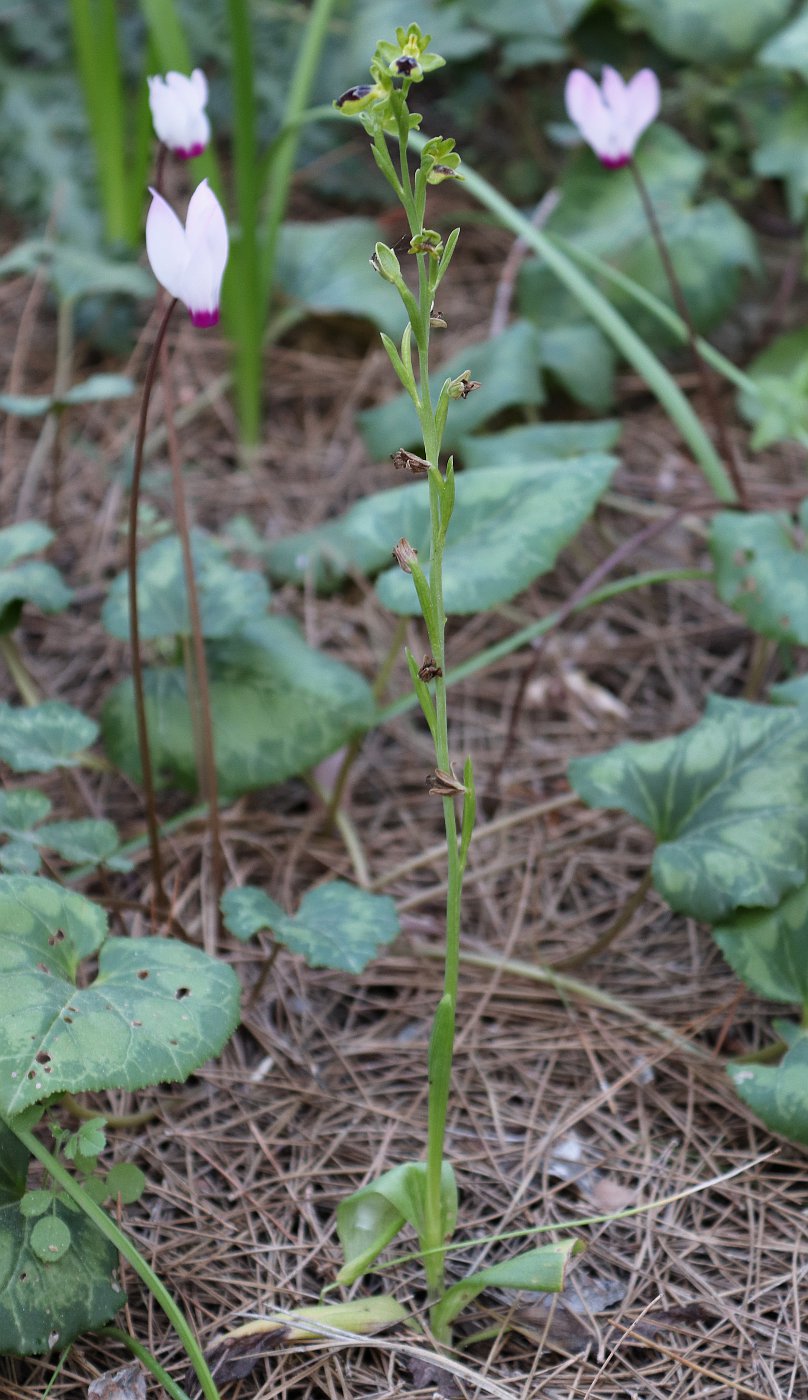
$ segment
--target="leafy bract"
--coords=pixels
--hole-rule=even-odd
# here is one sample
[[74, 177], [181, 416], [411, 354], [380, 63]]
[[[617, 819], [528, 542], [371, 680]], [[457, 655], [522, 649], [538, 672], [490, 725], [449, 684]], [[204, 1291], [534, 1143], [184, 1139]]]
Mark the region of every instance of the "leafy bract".
[[[617, 460], [601, 454], [558, 462], [478, 470], [457, 479], [455, 508], [443, 557], [443, 589], [446, 612], [450, 615], [478, 613], [511, 599], [554, 565], [559, 553], [588, 519], [615, 472]], [[411, 576], [392, 568], [377, 581], [377, 592], [383, 604], [398, 614], [418, 615], [420, 608]]]
[[799, 508], [798, 525], [786, 512], [756, 513], [722, 512], [713, 519], [710, 537], [710, 548], [715, 563], [717, 591], [721, 599], [738, 611], [753, 629], [770, 638], [805, 645], [808, 641], [808, 554], [805, 548], [805, 532], [808, 525], [808, 500]]
[[103, 1326], [123, 1304], [124, 1296], [116, 1277], [117, 1251], [86, 1217], [42, 1191], [51, 1212], [47, 1218], [69, 1236], [68, 1248], [55, 1254], [46, 1248], [44, 1259], [31, 1240], [43, 1216], [20, 1208], [26, 1193], [29, 1153], [8, 1127], [0, 1120], [0, 1354], [37, 1355], [67, 1346], [76, 1335]]
[[226, 927], [240, 940], [245, 941], [261, 930], [270, 929], [276, 940], [302, 956], [310, 967], [326, 967], [360, 973], [382, 946], [393, 940], [400, 930], [394, 900], [389, 896], [376, 895], [342, 881], [324, 883], [303, 895], [297, 914], [288, 917], [279, 905], [260, 889], [247, 886], [227, 891], [221, 900]]
[[785, 897], [777, 907], [771, 910], [742, 910], [713, 930], [713, 936], [732, 969], [760, 996], [789, 1003], [797, 1003], [808, 1008], [808, 882]]
[[471, 469], [512, 465], [527, 465], [532, 461], [571, 458], [593, 452], [608, 452], [618, 444], [621, 426], [617, 420], [605, 420], [597, 422], [542, 423], [519, 426], [495, 434], [464, 437], [460, 440], [459, 451], [465, 468]]
[[[692, 318], [699, 329], [707, 329], [723, 316], [736, 298], [742, 270], [757, 268], [757, 254], [749, 228], [724, 201], [714, 199], [697, 206], [692, 202], [704, 170], [705, 159], [672, 130], [657, 123], [642, 139], [636, 158], [659, 220]], [[601, 257], [636, 280], [669, 306], [673, 305], [668, 281], [630, 170], [604, 170], [591, 151], [582, 151], [571, 161], [561, 183], [562, 198], [545, 226], [548, 234]], [[540, 261], [532, 260], [524, 265], [518, 282], [520, 311], [544, 331], [553, 326], [581, 323], [584, 314], [574, 299]], [[627, 294], [609, 285], [606, 293], [635, 329], [654, 344], [675, 343], [675, 337]]]
[[[352, 734], [363, 731], [372, 721], [374, 704], [371, 688], [359, 673], [305, 644], [294, 624], [280, 618], [258, 617], [230, 639], [211, 642], [208, 647], [209, 680], [219, 788], [229, 795], [278, 782], [307, 770], [340, 747]], [[149, 733], [156, 776], [161, 785], [174, 782], [191, 791], [196, 787], [197, 770], [184, 667], [148, 669], [144, 676]], [[141, 776], [130, 681], [117, 685], [106, 699], [102, 719], [105, 744], [112, 760], [136, 781]]]
[[[43, 879], [0, 876], [0, 1113], [8, 1119], [57, 1092], [123, 1088], [132, 1090], [156, 1083], [181, 1081], [221, 1049], [239, 1021], [239, 987], [233, 970], [192, 946], [160, 938], [107, 938], [104, 912], [84, 898]], [[97, 952], [98, 972], [89, 984], [77, 985], [80, 962]]]
[[[264, 577], [256, 571], [238, 569], [229, 563], [221, 546], [201, 532], [193, 531], [192, 548], [200, 609], [202, 633], [205, 638], [225, 638], [240, 630], [246, 622], [265, 613], [270, 598]], [[177, 536], [167, 536], [145, 549], [138, 558], [138, 607], [141, 637], [147, 639], [191, 634], [191, 628], [180, 541]], [[112, 635], [126, 641], [129, 635], [128, 575], [118, 575], [111, 586], [102, 611], [102, 622]]]
[[6, 631], [16, 625], [22, 604], [28, 602], [49, 613], [61, 612], [70, 602], [73, 595], [53, 566], [41, 560], [34, 560], [26, 557], [50, 545], [54, 537], [51, 531], [36, 521], [25, 521], [0, 530], [0, 631]]
[[808, 735], [802, 714], [789, 710], [709, 697], [706, 715], [694, 727], [675, 737], [649, 743], [625, 743], [601, 755], [573, 760], [569, 767], [570, 783], [588, 805], [624, 809], [652, 830], [658, 841], [652, 865], [655, 886], [674, 909], [713, 924], [737, 907], [770, 907], [804, 880], [808, 859]]
[[[336, 1283], [348, 1286], [360, 1277], [406, 1224], [410, 1225], [420, 1240], [425, 1226], [426, 1163], [410, 1162], [398, 1165], [342, 1201], [337, 1208], [337, 1230], [346, 1261], [337, 1275]], [[453, 1234], [457, 1215], [457, 1188], [454, 1172], [449, 1162], [443, 1161], [441, 1171], [441, 1236], [446, 1239]]]
[[280, 236], [275, 276], [278, 287], [286, 297], [312, 311], [320, 313], [344, 313], [369, 319], [389, 334], [400, 336], [403, 326], [403, 312], [395, 289], [370, 269], [369, 264], [376, 242], [384, 237], [383, 229], [371, 219], [347, 218], [323, 223], [285, 223]]
[[24, 708], [14, 707], [0, 701], [0, 758], [17, 772], [47, 772], [55, 768], [72, 766], [78, 762], [80, 753], [94, 742], [98, 733], [98, 725], [78, 710], [59, 701], [47, 701], [38, 705]]
[[751, 53], [787, 19], [793, 0], [676, 0], [673, 4], [668, 0], [624, 0], [624, 7], [632, 17], [640, 21], [658, 46], [676, 57], [706, 63], [725, 63]]
[[[554, 565], [559, 552], [583, 525], [607, 487], [618, 462], [614, 458], [595, 452], [563, 460], [530, 460], [461, 474], [456, 479], [456, 500], [444, 556], [444, 601], [448, 614], [463, 614], [483, 610], [509, 599]], [[382, 602], [396, 612], [415, 616], [420, 610], [411, 578], [392, 566], [391, 548], [403, 534], [420, 553], [425, 565], [429, 554], [429, 504], [426, 483], [420, 482], [367, 497], [338, 519], [272, 545], [267, 562], [273, 578], [301, 583], [309, 577], [323, 590], [337, 585], [352, 569], [371, 574], [390, 564], [376, 587]]]
[[808, 1034], [804, 1031], [795, 1037], [778, 1066], [755, 1064], [729, 1064], [728, 1072], [740, 1097], [762, 1120], [771, 1131], [808, 1147]]
[[487, 1287], [558, 1293], [564, 1288], [567, 1263], [571, 1257], [582, 1252], [584, 1248], [583, 1242], [568, 1238], [555, 1243], [537, 1247], [466, 1277], [450, 1287], [436, 1306], [432, 1318], [433, 1325], [439, 1328], [450, 1327], [457, 1315]]
[[[463, 435], [473, 431], [502, 410], [509, 407], [542, 404], [544, 396], [541, 375], [541, 341], [536, 329], [524, 321], [519, 321], [496, 337], [467, 347], [444, 363], [432, 367], [433, 398], [446, 378], [455, 378], [468, 369], [481, 386], [467, 397], [450, 403], [443, 439], [444, 450], [451, 451]], [[421, 441], [419, 422], [409, 395], [403, 391], [392, 399], [359, 415], [359, 423], [368, 451], [375, 456], [384, 457], [400, 447], [417, 447]]]

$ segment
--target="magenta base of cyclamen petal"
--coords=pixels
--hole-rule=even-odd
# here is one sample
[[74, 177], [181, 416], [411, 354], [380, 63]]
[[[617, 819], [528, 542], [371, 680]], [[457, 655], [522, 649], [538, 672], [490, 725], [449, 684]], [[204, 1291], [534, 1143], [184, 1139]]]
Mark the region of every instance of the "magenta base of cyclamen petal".
[[189, 148], [175, 148], [174, 153], [180, 160], [188, 160], [197, 157], [203, 153], [206, 147], [201, 143], [197, 143]]
[[190, 311], [189, 313], [193, 326], [200, 328], [208, 328], [218, 324], [220, 317], [218, 307], [214, 310]]
[[604, 168], [611, 170], [621, 169], [631, 163], [631, 155], [623, 155], [618, 157], [609, 157], [599, 156], [600, 162]]

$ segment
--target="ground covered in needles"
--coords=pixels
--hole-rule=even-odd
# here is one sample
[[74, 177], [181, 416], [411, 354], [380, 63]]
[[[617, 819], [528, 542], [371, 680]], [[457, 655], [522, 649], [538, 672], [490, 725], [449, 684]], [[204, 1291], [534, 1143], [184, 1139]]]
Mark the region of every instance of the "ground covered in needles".
[[[755, 698], [774, 677], [741, 620], [695, 579], [653, 588], [579, 614], [535, 649], [509, 657], [452, 690], [453, 753], [473, 753], [481, 811], [466, 886], [456, 1083], [448, 1143], [462, 1189], [459, 1267], [495, 1262], [510, 1246], [474, 1242], [498, 1232], [628, 1210], [746, 1165], [736, 1178], [639, 1216], [580, 1228], [587, 1245], [561, 1301], [505, 1297], [464, 1318], [459, 1340], [508, 1320], [511, 1329], [471, 1342], [448, 1371], [431, 1365], [427, 1342], [395, 1331], [365, 1345], [276, 1346], [245, 1379], [223, 1385], [233, 1398], [483, 1396], [660, 1400], [808, 1395], [808, 1365], [798, 1303], [805, 1294], [805, 1155], [766, 1134], [737, 1099], [720, 1062], [764, 1044], [771, 1012], [729, 974], [705, 930], [671, 913], [653, 893], [630, 905], [650, 863], [651, 839], [629, 818], [587, 809], [568, 789], [567, 760], [626, 738], [653, 738], [695, 723], [708, 693]], [[282, 949], [267, 975], [261, 948], [227, 944], [245, 990], [245, 1021], [218, 1062], [184, 1086], [139, 1095], [152, 1121], [114, 1136], [114, 1153], [144, 1167], [149, 1188], [125, 1221], [208, 1343], [251, 1316], [314, 1301], [340, 1265], [333, 1220], [338, 1200], [391, 1162], [421, 1155], [425, 1133], [425, 1048], [439, 987], [443, 857], [440, 810], [424, 781], [434, 762], [424, 723], [411, 711], [367, 736], [346, 799], [360, 851], [349, 852], [302, 781], [240, 799], [223, 818], [229, 880], [260, 884], [288, 908], [324, 873], [360, 878], [397, 898], [403, 934], [361, 977], [310, 970]], [[178, 329], [177, 392], [187, 422], [187, 481], [196, 523], [219, 532], [240, 512], [268, 539], [320, 522], [371, 490], [394, 483], [391, 465], [369, 461], [354, 426], [354, 412], [391, 392], [386, 360], [372, 329], [344, 321], [309, 321], [272, 352], [267, 442], [245, 467], [236, 461], [223, 346]], [[59, 482], [29, 474], [35, 430], [13, 418], [4, 423], [0, 501], [5, 521], [35, 513], [58, 529], [53, 557], [77, 592], [76, 606], [56, 623], [32, 613], [20, 634], [25, 657], [42, 691], [97, 715], [103, 691], [129, 667], [125, 648], [104, 634], [97, 617], [108, 580], [124, 565], [122, 461], [133, 436], [133, 407], [92, 408], [69, 434]], [[629, 375], [618, 381], [622, 464], [606, 503], [550, 574], [511, 605], [449, 627], [453, 665], [559, 605], [620, 542], [680, 507], [692, 508], [630, 557], [629, 570], [698, 566], [705, 560], [704, 485], [639, 383]], [[374, 677], [390, 645], [392, 621], [361, 580], [329, 600], [281, 589], [275, 607], [299, 618], [308, 639]], [[54, 321], [41, 287], [22, 277], [0, 288], [7, 337], [0, 378], [31, 393], [49, 382]], [[446, 308], [449, 350], [486, 334], [508, 238], [481, 230], [464, 236]], [[192, 823], [166, 843], [167, 882], [177, 919], [209, 952], [223, 945], [201, 895], [210, 875]], [[139, 797], [116, 777], [84, 775], [81, 792], [56, 777], [42, 784], [63, 816], [104, 813], [129, 837], [143, 829]], [[144, 851], [132, 872], [85, 886], [134, 935], [150, 926], [149, 868]], [[49, 1393], [53, 1400], [76, 1400], [93, 1377], [126, 1359], [111, 1340], [77, 1342]], [[780, 449], [745, 469], [754, 503], [763, 508], [803, 481], [797, 449]], [[163, 1318], [128, 1277], [130, 1327], [179, 1378], [182, 1354]], [[0, 1360], [3, 1400], [39, 1400], [54, 1362]], [[366, 1287], [390, 1290], [415, 1313], [424, 1306], [417, 1264], [405, 1262], [373, 1275]], [[159, 427], [150, 445], [148, 497], [158, 513], [170, 515], [169, 471]], [[140, 375], [156, 324], [145, 326], [128, 371]], [[587, 954], [629, 906], [623, 929], [607, 952]], [[409, 690], [404, 665], [396, 663], [386, 690], [391, 699]], [[554, 986], [528, 975], [541, 962], [573, 981]], [[111, 1094], [97, 1111], [126, 1114], [134, 1101]], [[513, 710], [527, 666], [532, 668], [514, 726]], [[418, 656], [425, 647], [414, 622], [408, 640]], [[164, 817], [183, 809], [176, 795], [161, 804]], [[17, 699], [3, 674], [3, 698]]]

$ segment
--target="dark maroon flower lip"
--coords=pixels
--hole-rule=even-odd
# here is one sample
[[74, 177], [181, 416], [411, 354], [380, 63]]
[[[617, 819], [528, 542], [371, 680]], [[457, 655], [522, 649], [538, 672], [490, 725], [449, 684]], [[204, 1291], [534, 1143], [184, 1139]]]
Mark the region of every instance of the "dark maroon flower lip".
[[190, 316], [193, 326], [201, 328], [208, 328], [218, 324], [220, 318], [219, 309], [216, 308], [212, 310], [202, 310], [196, 311], [190, 310]]
[[631, 156], [627, 154], [614, 157], [604, 156], [599, 156], [600, 163], [607, 169], [619, 169], [624, 167], [630, 163]]
[[196, 143], [188, 148], [178, 147], [174, 149], [174, 153], [179, 159], [188, 160], [196, 157], [200, 155], [204, 152], [205, 147], [203, 143]]

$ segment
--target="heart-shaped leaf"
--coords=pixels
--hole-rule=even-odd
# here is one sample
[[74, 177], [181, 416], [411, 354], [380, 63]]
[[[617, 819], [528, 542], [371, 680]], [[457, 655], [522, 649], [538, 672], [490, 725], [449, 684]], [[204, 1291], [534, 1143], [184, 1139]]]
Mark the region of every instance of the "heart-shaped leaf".
[[[513, 597], [554, 564], [560, 550], [580, 529], [605, 491], [617, 464], [614, 458], [597, 453], [558, 461], [527, 461], [460, 474], [456, 479], [456, 500], [444, 556], [444, 601], [449, 614], [464, 614], [483, 610]], [[350, 567], [371, 574], [392, 563], [391, 550], [402, 534], [428, 559], [429, 545], [429, 506], [427, 486], [422, 482], [367, 497], [337, 520], [272, 545], [268, 560], [272, 577], [301, 584], [308, 578], [327, 591], [348, 575]], [[392, 566], [376, 585], [380, 599], [394, 611], [415, 616], [420, 610], [411, 578]]]
[[[212, 538], [195, 531], [192, 537], [192, 550], [199, 600], [203, 636], [210, 639], [229, 637], [240, 630], [244, 623], [265, 613], [269, 602], [269, 592], [263, 576], [257, 572], [237, 569], [227, 561], [224, 551]], [[138, 559], [138, 606], [141, 636], [145, 639], [189, 635], [191, 629], [180, 541], [177, 536], [167, 536], [144, 550]], [[124, 572], [113, 581], [102, 611], [102, 623], [113, 636], [127, 641], [129, 634], [128, 577]]]
[[[342, 1201], [337, 1208], [337, 1230], [346, 1260], [335, 1281], [347, 1287], [360, 1277], [406, 1224], [411, 1226], [420, 1240], [423, 1234], [425, 1223], [426, 1163], [409, 1162], [398, 1165]], [[450, 1237], [454, 1231], [457, 1214], [457, 1188], [454, 1173], [450, 1163], [443, 1161], [441, 1173], [441, 1208], [442, 1238]]]
[[699, 64], [724, 63], [751, 53], [785, 21], [792, 7], [792, 0], [707, 0], [677, 0], [671, 5], [668, 0], [624, 0], [624, 7], [632, 18], [639, 20], [658, 46], [676, 57], [692, 61], [696, 57]]
[[439, 1328], [450, 1327], [458, 1314], [486, 1288], [490, 1287], [554, 1293], [561, 1292], [565, 1284], [567, 1264], [570, 1258], [582, 1252], [585, 1246], [582, 1241], [569, 1238], [557, 1242], [535, 1248], [473, 1274], [448, 1288], [433, 1312], [433, 1325]]
[[251, 886], [228, 890], [221, 900], [227, 928], [243, 942], [265, 928], [271, 931], [276, 940], [302, 956], [310, 967], [327, 967], [357, 973], [362, 971], [382, 946], [392, 941], [399, 932], [399, 922], [392, 897], [376, 895], [341, 880], [320, 885], [304, 894], [295, 917], [287, 916], [279, 905], [261, 890]]
[[[445, 450], [453, 450], [464, 434], [470, 433], [503, 409], [517, 405], [540, 405], [544, 397], [540, 369], [541, 357], [539, 332], [525, 321], [520, 321], [492, 339], [468, 347], [433, 369], [431, 376], [437, 389], [446, 378], [455, 378], [468, 369], [481, 386], [466, 399], [450, 403], [443, 444]], [[409, 395], [403, 391], [383, 404], [359, 414], [359, 423], [367, 448], [372, 455], [383, 458], [399, 448], [418, 446], [421, 440], [419, 422]]]
[[24, 708], [14, 707], [0, 701], [0, 758], [17, 772], [46, 772], [56, 768], [72, 766], [79, 761], [78, 756], [94, 742], [98, 734], [98, 725], [75, 708], [58, 701], [46, 701], [39, 705]]
[[805, 645], [808, 641], [808, 553], [805, 546], [805, 533], [808, 526], [808, 505], [808, 500], [799, 508], [799, 528], [786, 512], [754, 513], [721, 512], [713, 521], [709, 540], [716, 570], [716, 587], [721, 599], [740, 612], [752, 628], [770, 638]]
[[[374, 703], [370, 686], [356, 671], [307, 646], [294, 626], [282, 619], [257, 617], [230, 640], [210, 643], [208, 657], [217, 767], [221, 793], [232, 794], [275, 783], [308, 770], [373, 721]], [[198, 780], [184, 668], [148, 669], [144, 676], [152, 754], [159, 783], [175, 782], [193, 791]], [[113, 762], [138, 781], [140, 766], [130, 682], [124, 682], [110, 693], [103, 710], [104, 740]]]
[[610, 452], [617, 445], [620, 435], [620, 423], [616, 420], [605, 420], [601, 422], [542, 423], [519, 426], [494, 434], [462, 437], [459, 449], [465, 469], [491, 468], [570, 458], [591, 453]]
[[35, 519], [18, 523], [0, 530], [0, 569], [6, 569], [19, 560], [47, 548], [54, 538], [53, 531]]
[[729, 1064], [728, 1072], [739, 1095], [771, 1131], [792, 1141], [808, 1146], [808, 1033], [802, 1032], [793, 1042], [778, 1066], [741, 1064]]
[[738, 906], [771, 907], [804, 880], [808, 861], [808, 732], [802, 715], [789, 710], [712, 697], [705, 718], [679, 736], [650, 743], [625, 743], [601, 755], [573, 760], [569, 767], [570, 783], [588, 805], [624, 809], [652, 830], [659, 841], [653, 860], [654, 885], [674, 909], [713, 924]]
[[[135, 1089], [156, 1083], [182, 1081], [210, 1057], [217, 1054], [239, 1021], [239, 986], [233, 970], [189, 945], [156, 937], [140, 939], [107, 939], [105, 914], [86, 899], [44, 880], [3, 876], [0, 885], [0, 1109], [7, 1119], [56, 1092], [118, 1088]], [[98, 972], [88, 985], [75, 985], [80, 959], [98, 951]]]
[[309, 310], [323, 314], [345, 313], [370, 320], [392, 336], [400, 336], [403, 329], [404, 313], [396, 291], [373, 271], [369, 263], [377, 241], [384, 238], [384, 231], [374, 221], [360, 218], [348, 218], [326, 222], [286, 222], [281, 232], [275, 278], [285, 297], [300, 303]]
[[714, 929], [713, 936], [733, 970], [762, 997], [808, 1006], [808, 882], [791, 893], [773, 910], [743, 910]]
[[[758, 387], [759, 393], [744, 391], [738, 396], [739, 408], [746, 420], [755, 424], [754, 447], [762, 448], [776, 441], [792, 439], [808, 432], [808, 404], [805, 399], [808, 388], [808, 328], [802, 327], [776, 338], [752, 362], [746, 370], [747, 375]], [[808, 152], [802, 141], [801, 152], [806, 161], [806, 192], [808, 196]]]
[[[0, 1120], [0, 1354], [35, 1355], [66, 1347], [77, 1334], [98, 1328], [110, 1320], [125, 1300], [116, 1276], [117, 1252], [88, 1219], [43, 1191], [48, 1216], [21, 1207], [34, 1193], [26, 1193], [29, 1155], [12, 1131]], [[68, 1232], [69, 1248], [55, 1255], [46, 1246], [44, 1256], [35, 1246], [34, 1237], [45, 1219], [51, 1222], [49, 1228]]]
[[40, 416], [54, 409], [89, 403], [102, 402], [131, 396], [135, 390], [134, 382], [127, 376], [115, 374], [96, 374], [60, 394], [31, 396], [0, 394], [0, 411], [23, 417]]
[[53, 538], [53, 533], [37, 521], [27, 521], [0, 530], [0, 630], [7, 630], [16, 625], [21, 605], [28, 602], [48, 613], [59, 612], [69, 604], [73, 596], [54, 567], [42, 561], [29, 559], [29, 555], [46, 547]]

